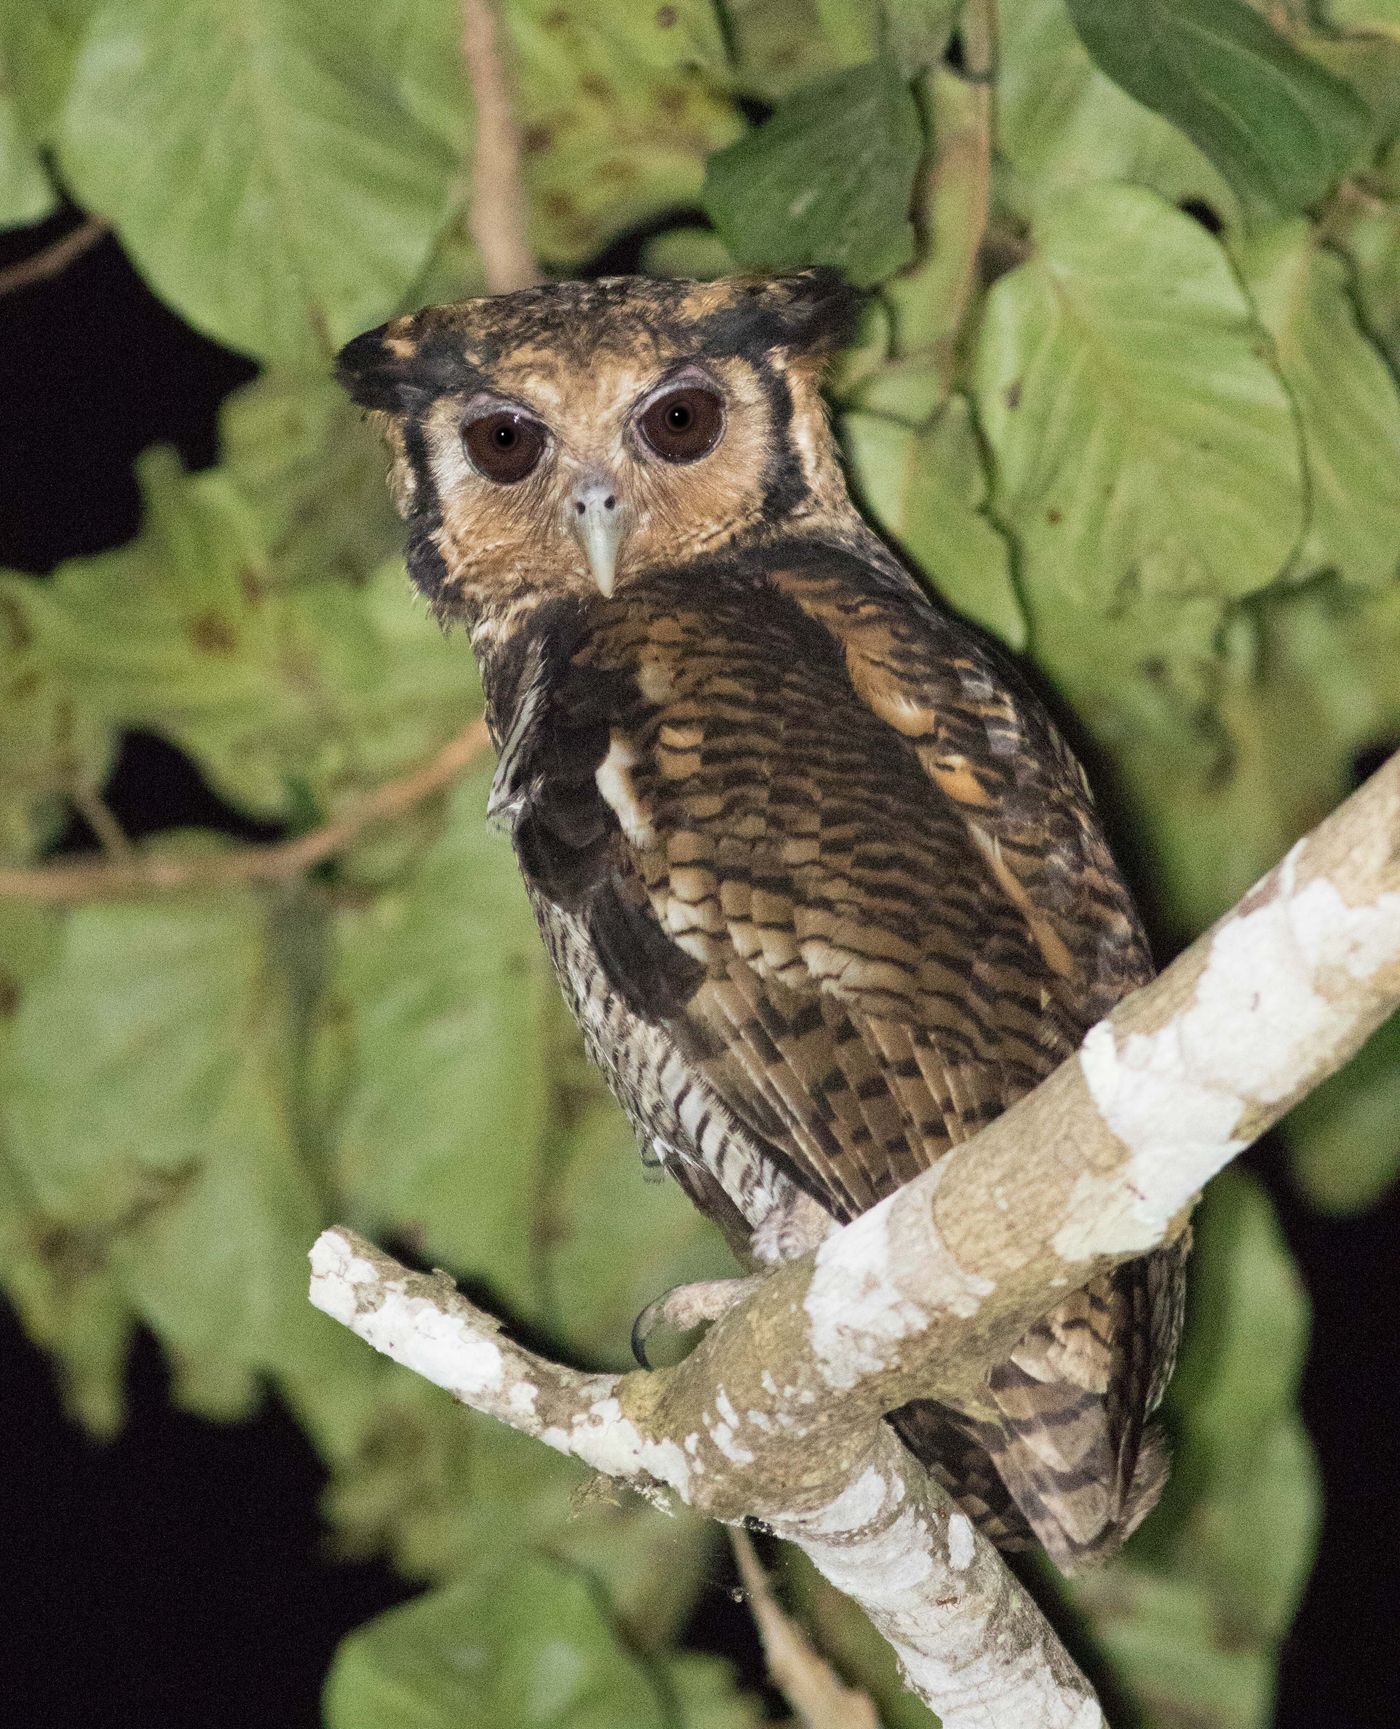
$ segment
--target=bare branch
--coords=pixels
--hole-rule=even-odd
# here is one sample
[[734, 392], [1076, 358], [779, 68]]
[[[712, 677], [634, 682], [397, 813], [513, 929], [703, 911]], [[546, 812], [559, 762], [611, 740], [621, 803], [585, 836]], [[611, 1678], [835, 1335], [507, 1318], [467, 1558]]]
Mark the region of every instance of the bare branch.
[[88, 215], [67, 233], [35, 254], [0, 270], [0, 297], [40, 284], [59, 275], [111, 232], [109, 223], [100, 218]]
[[738, 1570], [760, 1638], [770, 1678], [789, 1703], [803, 1729], [881, 1729], [875, 1706], [867, 1694], [846, 1687], [799, 1626], [780, 1606], [746, 1531], [731, 1526], [730, 1535]]
[[151, 855], [93, 861], [61, 860], [32, 868], [0, 867], [0, 896], [50, 904], [65, 904], [133, 898], [151, 894], [212, 889], [257, 882], [283, 882], [296, 879], [357, 841], [366, 829], [400, 817], [457, 780], [486, 753], [489, 740], [484, 720], [476, 718], [428, 761], [377, 788], [325, 825], [289, 841], [193, 856]]
[[531, 286], [541, 279], [528, 239], [528, 203], [524, 188], [520, 132], [514, 117], [499, 34], [499, 20], [494, 0], [462, 0], [461, 52], [475, 104], [475, 142], [472, 169], [472, 205], [469, 221], [472, 237], [480, 253], [488, 292], [496, 295]]
[[470, 1404], [645, 1490], [663, 1488], [728, 1523], [750, 1513], [802, 1548], [827, 1578], [857, 1601], [896, 1650], [910, 1686], [954, 1729], [1092, 1729], [1104, 1720], [1090, 1690], [999, 1556], [895, 1439], [882, 1414], [915, 1396], [963, 1400], [1040, 1314], [1098, 1271], [1172, 1238], [1204, 1182], [1338, 1067], [1400, 1002], [1400, 758], [1398, 754], [1159, 978], [1123, 1002], [1033, 1094], [877, 1207], [836, 1231], [811, 1255], [777, 1269], [675, 1369], [595, 1378], [556, 1368], [511, 1344], [443, 1280], [416, 1280], [343, 1231], [325, 1233], [313, 1252], [313, 1300], [370, 1341]]

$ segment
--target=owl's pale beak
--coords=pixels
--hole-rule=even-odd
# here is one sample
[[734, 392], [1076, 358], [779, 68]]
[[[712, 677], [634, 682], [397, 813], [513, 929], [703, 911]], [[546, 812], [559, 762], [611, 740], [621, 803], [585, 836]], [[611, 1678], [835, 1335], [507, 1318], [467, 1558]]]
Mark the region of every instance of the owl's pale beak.
[[570, 498], [571, 527], [583, 551], [595, 583], [605, 597], [611, 596], [615, 583], [618, 548], [622, 533], [622, 513], [613, 487], [606, 481], [590, 481], [579, 486]]

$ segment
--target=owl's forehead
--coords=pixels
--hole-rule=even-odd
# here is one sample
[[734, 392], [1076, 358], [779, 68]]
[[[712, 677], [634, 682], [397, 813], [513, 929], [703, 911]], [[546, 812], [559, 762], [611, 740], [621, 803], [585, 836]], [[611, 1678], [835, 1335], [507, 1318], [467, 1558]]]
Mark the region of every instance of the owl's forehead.
[[424, 315], [416, 336], [445, 359], [447, 348], [468, 374], [493, 391], [520, 400], [547, 416], [607, 413], [629, 404], [667, 374], [691, 360], [723, 373], [740, 361], [727, 310], [734, 304], [735, 285], [620, 278], [584, 283], [567, 283], [435, 309]]

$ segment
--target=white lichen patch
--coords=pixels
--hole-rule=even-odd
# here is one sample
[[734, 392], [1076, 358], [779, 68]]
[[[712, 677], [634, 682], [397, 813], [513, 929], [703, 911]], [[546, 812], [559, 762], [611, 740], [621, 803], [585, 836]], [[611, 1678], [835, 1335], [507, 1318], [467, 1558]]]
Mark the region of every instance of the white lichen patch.
[[1342, 1003], [1349, 989], [1400, 957], [1400, 895], [1386, 894], [1368, 904], [1350, 907], [1330, 880], [1320, 877], [1294, 890], [1302, 842], [1279, 867], [1276, 890], [1253, 909], [1230, 920], [1217, 931], [1190, 1005], [1157, 1032], [1118, 1039], [1107, 1022], [1090, 1029], [1078, 1059], [1090, 1094], [1108, 1127], [1129, 1151], [1125, 1186], [1122, 1173], [1081, 1177], [1071, 1198], [1069, 1219], [1055, 1239], [1055, 1249], [1070, 1260], [1147, 1247], [1159, 1240], [1169, 1221], [1220, 1168], [1246, 1145], [1234, 1132], [1251, 1104], [1275, 1105], [1289, 1096], [1317, 1056], [1343, 1040], [1354, 1016]]
[[401, 1280], [385, 1280], [371, 1263], [356, 1254], [341, 1234], [325, 1231], [312, 1248], [311, 1302], [344, 1324], [374, 1348], [470, 1404], [499, 1391], [504, 1383], [504, 1360], [499, 1344], [478, 1332], [465, 1318], [447, 1313], [431, 1300], [410, 1295]]
[[[940, 1166], [920, 1180], [922, 1206], [917, 1243], [911, 1240], [904, 1255], [891, 1236], [898, 1194], [862, 1215], [831, 1236], [819, 1247], [803, 1306], [810, 1322], [809, 1336], [816, 1361], [825, 1380], [834, 1388], [849, 1389], [863, 1376], [894, 1365], [904, 1341], [922, 1332], [935, 1310], [970, 1317], [994, 1286], [960, 1266], [927, 1223]], [[910, 1296], [904, 1287], [912, 1283], [930, 1294], [928, 1306]]]
[[947, 1537], [949, 1565], [956, 1571], [964, 1571], [970, 1566], [975, 1554], [975, 1534], [970, 1520], [963, 1513], [954, 1513], [949, 1520]]
[[624, 1416], [616, 1396], [600, 1397], [566, 1427], [554, 1426], [544, 1431], [540, 1439], [562, 1452], [574, 1455], [605, 1475], [633, 1479], [644, 1474], [674, 1489], [683, 1500], [688, 1498], [692, 1471], [699, 1468], [675, 1441], [646, 1438], [631, 1419]]

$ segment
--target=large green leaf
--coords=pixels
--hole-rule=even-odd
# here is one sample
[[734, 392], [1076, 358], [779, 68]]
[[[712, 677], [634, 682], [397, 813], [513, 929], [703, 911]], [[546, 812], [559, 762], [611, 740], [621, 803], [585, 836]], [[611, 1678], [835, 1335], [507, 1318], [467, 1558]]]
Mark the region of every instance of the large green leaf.
[[0, 41], [0, 229], [37, 223], [53, 212], [57, 204], [56, 195], [35, 149], [23, 132], [19, 113], [8, 87], [8, 74], [3, 45]]
[[[53, 1357], [66, 1403], [74, 1417], [100, 1436], [112, 1435], [121, 1422], [126, 1351], [133, 1323], [130, 1307], [93, 1239], [69, 1228], [39, 1204], [30, 1180], [7, 1146], [8, 1130], [0, 1116], [0, 1282], [31, 1338]], [[11, 1092], [8, 1064], [12, 1030], [26, 991], [50, 964], [61, 933], [60, 916], [52, 910], [20, 902], [0, 902], [0, 1101]]]
[[712, 88], [712, 73], [724, 63], [723, 41], [714, 9], [702, 0], [661, 7], [624, 0], [514, 0], [505, 13], [517, 51], [519, 116], [523, 127], [526, 178], [531, 200], [531, 234], [542, 257], [554, 267], [574, 267], [606, 247], [619, 233], [653, 220], [659, 212], [697, 202], [707, 153], [732, 139], [740, 126], [734, 111]]
[[[1182, 935], [1205, 927], [1226, 910], [1301, 837], [1351, 791], [1354, 756], [1400, 737], [1400, 588], [1357, 592], [1331, 579], [1274, 589], [1233, 611], [1207, 682], [1208, 703], [1194, 728], [1188, 715], [1154, 733], [1140, 727], [1117, 741], [1117, 769], [1130, 779], [1135, 814], [1154, 866], [1152, 883]], [[1122, 710], [1123, 697], [1109, 695], [1103, 706]]]
[[[44, 585], [33, 579], [0, 570], [0, 858], [26, 860], [52, 839], [64, 822], [66, 801], [73, 792], [94, 792], [102, 785], [115, 747], [114, 733], [80, 685], [70, 680], [60, 658], [58, 614]], [[126, 552], [118, 555], [124, 570], [133, 571], [138, 561]]]
[[1130, 594], [1225, 597], [1246, 594], [1278, 577], [1304, 526], [1304, 494], [1297, 428], [1286, 392], [1261, 350], [1249, 305], [1220, 247], [1204, 230], [1148, 192], [1121, 186], [1096, 186], [1046, 202], [1035, 221], [1031, 259], [996, 284], [988, 300], [975, 369], [977, 407], [994, 463], [994, 511], [1020, 544], [1029, 605], [1063, 606], [1066, 601], [1120, 609]]
[[1181, 128], [1218, 166], [1246, 204], [1258, 214], [1292, 214], [1321, 198], [1352, 165], [1368, 137], [1368, 111], [1348, 85], [1293, 47], [1244, 0], [1066, 0], [1075, 27], [1098, 66], [1131, 95]]
[[332, 999], [337, 1017], [348, 1017], [352, 1073], [333, 1137], [334, 1164], [354, 1220], [372, 1233], [406, 1235], [427, 1257], [492, 1285], [499, 1298], [537, 1312], [540, 1296], [534, 1218], [553, 1100], [545, 1018], [554, 991], [508, 841], [484, 826], [487, 769], [453, 795], [448, 831], [405, 881], [382, 891], [367, 910], [342, 915]]
[[458, 193], [459, 152], [417, 115], [409, 91], [440, 78], [450, 34], [410, 29], [418, 9], [408, 0], [346, 7], [333, 0], [104, 0], [89, 23], [69, 90], [61, 137], [62, 168], [80, 201], [111, 219], [138, 268], [187, 320], [231, 347], [300, 366], [323, 366], [331, 348], [392, 313], [425, 261]]
[[1181, 1365], [1167, 1401], [1174, 1449], [1173, 1474], [1161, 1506], [1120, 1559], [1102, 1572], [1073, 1581], [1068, 1595], [1092, 1617], [1093, 1630], [1153, 1729], [1188, 1721], [1202, 1729], [1264, 1729], [1270, 1718], [1276, 1655], [1311, 1564], [1320, 1517], [1316, 1469], [1294, 1405], [1308, 1331], [1308, 1309], [1266, 1196], [1245, 1174], [1232, 1170], [1212, 1184], [1197, 1223], [1197, 1243], [1191, 1265], [1191, 1306]]
[[768, 121], [708, 161], [704, 205], [732, 254], [743, 263], [773, 269], [823, 263], [840, 267], [857, 285], [878, 282], [914, 257], [910, 211], [914, 178], [923, 146], [919, 117], [908, 87], [893, 60], [880, 59], [810, 84], [782, 103]]
[[299, 486], [295, 473], [276, 472], [244, 451], [234, 469], [186, 476], [168, 450], [152, 450], [139, 463], [147, 514], [142, 539], [131, 548], [62, 566], [51, 588], [51, 654], [74, 690], [108, 723], [160, 732], [187, 752], [219, 791], [235, 803], [273, 817], [344, 802], [424, 758], [469, 719], [477, 699], [470, 657], [414, 607], [397, 557], [358, 582], [305, 576], [338, 554], [358, 565], [357, 540], [371, 551], [381, 530], [371, 513], [351, 513], [337, 530], [333, 500], [334, 469], [317, 469], [324, 490]]
[[855, 481], [877, 524], [906, 552], [946, 602], [1018, 650], [1026, 644], [1026, 623], [1012, 580], [1008, 542], [986, 517], [987, 480], [965, 398], [953, 397], [928, 429], [918, 432], [872, 414], [850, 413], [842, 419], [842, 433]]
[[[871, 59], [880, 48], [878, 10], [861, 0], [724, 0], [722, 12], [733, 57], [728, 71], [737, 90], [769, 103], [784, 100], [801, 86], [827, 74]], [[894, 0], [911, 10], [923, 0]]]
[[458, 1729], [469, 1723], [509, 1725], [521, 1729], [671, 1729], [657, 1681], [623, 1648], [587, 1576], [541, 1558], [524, 1558], [509, 1568], [437, 1590], [380, 1617], [342, 1643], [327, 1684], [325, 1704], [327, 1729]]
[[1300, 1103], [1285, 1121], [1285, 1133], [1291, 1149], [1293, 1176], [1315, 1207], [1331, 1213], [1346, 1214], [1361, 1212], [1381, 1199], [1400, 1174], [1400, 1016], [1392, 1016], [1345, 1067]]
[[1391, 580], [1400, 568], [1400, 391], [1379, 353], [1357, 325], [1343, 260], [1323, 248], [1305, 223], [1291, 223], [1262, 234], [1245, 246], [1240, 265], [1260, 318], [1273, 337], [1278, 362], [1301, 419], [1308, 466], [1311, 521], [1300, 557], [1301, 574], [1330, 569], [1352, 583], [1377, 584]]
[[283, 985], [271, 958], [263, 913], [251, 899], [225, 896], [218, 902], [84, 907], [69, 916], [51, 960], [24, 991], [8, 1051], [0, 1132], [35, 1208], [58, 1233], [107, 1263], [130, 1307], [160, 1336], [174, 1362], [180, 1396], [203, 1410], [229, 1414], [253, 1393], [255, 1372], [275, 1367], [282, 1317], [304, 1298], [304, 1253], [321, 1219], [289, 1122], [285, 1066], [290, 1039]]
[[1044, 199], [1065, 190], [1098, 182], [1127, 181], [1150, 187], [1173, 201], [1198, 200], [1212, 208], [1225, 222], [1238, 215], [1236, 197], [1213, 164], [1182, 132], [1137, 102], [1095, 67], [1070, 23], [1063, 0], [998, 0], [997, 142], [1003, 195], [1018, 214], [1030, 218]]

